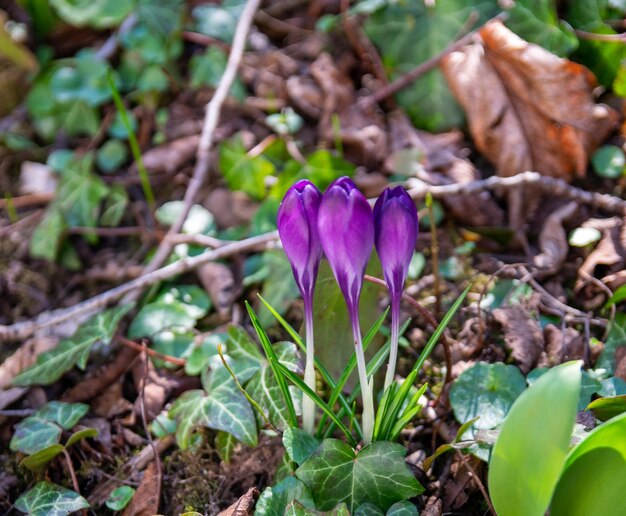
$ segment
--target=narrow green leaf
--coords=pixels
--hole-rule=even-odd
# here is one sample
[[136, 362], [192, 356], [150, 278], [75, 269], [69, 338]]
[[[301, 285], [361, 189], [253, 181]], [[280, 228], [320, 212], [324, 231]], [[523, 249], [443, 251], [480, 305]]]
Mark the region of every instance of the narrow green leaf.
[[334, 423], [340, 429], [353, 445], [356, 445], [356, 441], [346, 426], [341, 422], [324, 401], [303, 382], [303, 380], [276, 361], [273, 361], [277, 369], [297, 387], [305, 394], [309, 396], [316, 404], [319, 408], [323, 410]]
[[98, 434], [98, 430], [94, 428], [84, 428], [84, 429], [74, 432], [68, 439], [65, 446], [68, 448], [79, 441], [84, 439], [96, 437]]
[[43, 470], [48, 463], [64, 450], [64, 446], [60, 444], [53, 444], [27, 457], [21, 461], [20, 465], [28, 468], [35, 472], [39, 472]]
[[233, 452], [236, 445], [238, 441], [233, 435], [227, 432], [223, 431], [219, 431], [216, 436], [215, 441], [215, 448], [218, 454], [224, 463], [230, 464]]
[[504, 422], [492, 452], [489, 468], [488, 484], [493, 504], [499, 514], [527, 516], [544, 516], [564, 465], [576, 416], [581, 380], [581, 361], [565, 363], [554, 368], [544, 374], [515, 401]]

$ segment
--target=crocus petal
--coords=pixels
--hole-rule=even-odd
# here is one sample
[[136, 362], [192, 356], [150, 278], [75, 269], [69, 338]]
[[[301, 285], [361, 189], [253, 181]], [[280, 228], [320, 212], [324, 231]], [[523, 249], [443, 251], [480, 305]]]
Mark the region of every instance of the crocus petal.
[[303, 297], [311, 296], [315, 282], [322, 253], [322, 249], [317, 228], [317, 219], [321, 197], [321, 193], [313, 184], [306, 180], [301, 180], [292, 186], [287, 192], [279, 208], [277, 216], [277, 226], [283, 247], [292, 267], [294, 277]]
[[318, 217], [318, 229], [322, 246], [338, 283], [351, 311], [357, 306], [366, 267], [373, 247], [374, 239], [374, 228], [372, 212], [368, 202], [350, 179], [344, 177], [334, 182], [323, 196]]
[[414, 203], [402, 187], [397, 187], [393, 189], [386, 189], [377, 201], [374, 210], [375, 232], [375, 239], [376, 247], [381, 263], [386, 282], [392, 295], [399, 295], [402, 291], [408, 272], [409, 265], [415, 248], [418, 230], [418, 222], [417, 213]]

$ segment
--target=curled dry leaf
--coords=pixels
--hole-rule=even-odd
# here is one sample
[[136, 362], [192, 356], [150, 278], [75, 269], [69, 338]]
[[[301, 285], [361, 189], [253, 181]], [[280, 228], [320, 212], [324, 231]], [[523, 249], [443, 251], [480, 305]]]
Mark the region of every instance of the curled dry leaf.
[[552, 274], [558, 271], [567, 258], [569, 248], [566, 232], [562, 224], [574, 214], [578, 206], [576, 202], [572, 201], [560, 207], [551, 213], [546, 219], [539, 235], [539, 247], [541, 252], [534, 259], [534, 264], [540, 269], [543, 275]]
[[471, 133], [478, 149], [496, 166], [498, 175], [507, 176], [529, 170], [570, 181], [574, 175], [584, 176], [589, 156], [616, 125], [617, 113], [607, 106], [595, 103], [593, 96], [596, 79], [587, 68], [557, 56], [538, 46], [524, 41], [498, 21], [487, 23], [480, 32], [481, 41], [450, 54], [442, 63], [442, 69], [454, 94], [466, 112]]
[[130, 503], [123, 512], [123, 516], [152, 516], [158, 513], [159, 502], [161, 489], [161, 479], [158, 474], [158, 469], [154, 461], [147, 466], [140, 484]]
[[[413, 154], [416, 170], [416, 175], [430, 184], [441, 185], [456, 183], [465, 183], [480, 179], [480, 175], [467, 156], [469, 151], [462, 144], [464, 135], [459, 131], [452, 131], [447, 133], [433, 134], [415, 129], [406, 115], [400, 111], [394, 111], [388, 117], [391, 153], [385, 161], [384, 167], [388, 173], [397, 173], [400, 166], [398, 160], [407, 155], [407, 151]], [[453, 217], [468, 226], [487, 226], [503, 224], [505, 214], [487, 191], [471, 195], [446, 197], [443, 201]], [[476, 210], [475, 206], [481, 206], [481, 210]]]
[[256, 488], [252, 487], [233, 504], [223, 511], [218, 514], [218, 516], [251, 516], [254, 512], [255, 502], [259, 495], [259, 491]]
[[545, 355], [537, 366], [542, 367], [552, 367], [571, 360], [585, 359], [585, 343], [584, 336], [574, 328], [560, 328], [552, 324], [548, 324], [544, 329], [545, 347]]
[[209, 262], [198, 268], [197, 273], [201, 283], [209, 295], [219, 315], [225, 317], [229, 316], [237, 291], [237, 287], [233, 273], [229, 267], [224, 264], [216, 262]]
[[[586, 299], [597, 299], [596, 305], [603, 303], [607, 293], [596, 284], [598, 279], [614, 290], [626, 282], [626, 275], [624, 271], [626, 267], [626, 225], [622, 220], [616, 219], [612, 227], [603, 230], [602, 238], [596, 247], [585, 260], [579, 269], [575, 290]], [[601, 278], [597, 278], [597, 273], [602, 269]]]
[[493, 311], [493, 318], [503, 327], [505, 344], [520, 369], [524, 374], [528, 373], [536, 364], [544, 348], [544, 338], [538, 323], [525, 308], [519, 305], [509, 307], [499, 308]]

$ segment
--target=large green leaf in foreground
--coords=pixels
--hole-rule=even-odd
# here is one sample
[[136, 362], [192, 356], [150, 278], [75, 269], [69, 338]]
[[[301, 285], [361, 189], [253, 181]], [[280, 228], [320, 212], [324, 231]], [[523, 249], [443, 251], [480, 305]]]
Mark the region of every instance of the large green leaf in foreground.
[[500, 434], [494, 446], [489, 467], [489, 489], [493, 504], [498, 514], [509, 516], [543, 516], [546, 511], [565, 462], [576, 414], [581, 382], [580, 361], [559, 365], [544, 374], [516, 400], [502, 426]]
[[423, 492], [423, 488], [408, 469], [404, 459], [406, 451], [402, 445], [383, 441], [370, 444], [357, 453], [347, 443], [334, 439], [326, 439], [314, 454], [297, 469], [296, 474], [312, 491], [317, 509], [324, 510], [331, 510], [340, 503], [345, 502], [351, 512], [364, 503], [371, 503], [386, 511], [395, 502], [413, 497]]
[[77, 493], [73, 491], [51, 483], [46, 481], [40, 481], [33, 488], [19, 497], [15, 503], [15, 507], [19, 510], [32, 516], [63, 516], [89, 507], [89, 503], [81, 496]]

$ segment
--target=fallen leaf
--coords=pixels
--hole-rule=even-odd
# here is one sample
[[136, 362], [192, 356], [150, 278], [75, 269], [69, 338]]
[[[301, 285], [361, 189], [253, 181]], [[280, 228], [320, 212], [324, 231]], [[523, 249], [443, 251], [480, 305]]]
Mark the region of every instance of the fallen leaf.
[[237, 290], [238, 290], [232, 270], [224, 264], [216, 262], [209, 262], [199, 267], [197, 271], [198, 276], [202, 285], [209, 295], [214, 306], [220, 316], [226, 317], [230, 314]]
[[544, 330], [546, 361], [537, 365], [540, 367], [552, 367], [571, 360], [585, 359], [585, 340], [583, 335], [574, 328], [560, 328], [552, 324], [547, 324]]
[[161, 485], [161, 480], [159, 477], [156, 462], [152, 461], [146, 468], [141, 482], [129, 504], [123, 512], [123, 516], [152, 516], [158, 513]]
[[510, 176], [529, 170], [567, 180], [584, 175], [590, 155], [613, 129], [617, 121], [617, 113], [607, 106], [595, 103], [592, 92], [597, 83], [592, 73], [583, 66], [559, 57], [536, 45], [527, 43], [496, 20], [484, 26], [480, 31], [481, 41], [450, 54], [442, 63], [442, 69], [454, 94], [466, 112], [471, 133], [477, 147], [496, 167], [499, 176]]
[[3, 389], [10, 384], [14, 377], [23, 370], [34, 364], [38, 356], [42, 353], [54, 348], [58, 343], [59, 339], [55, 337], [45, 336], [34, 337], [26, 341], [10, 356], [0, 365], [0, 389]]
[[571, 201], [552, 212], [545, 220], [539, 236], [539, 247], [541, 252], [534, 259], [534, 265], [539, 268], [543, 276], [557, 272], [565, 261], [569, 250], [567, 235], [563, 227], [563, 223], [573, 215], [579, 206], [576, 202]]
[[259, 495], [259, 491], [256, 488], [252, 487], [233, 504], [223, 511], [218, 514], [218, 516], [252, 516], [254, 513], [254, 505]]
[[525, 308], [519, 305], [515, 305], [509, 307], [499, 308], [493, 311], [493, 318], [502, 326], [504, 333], [505, 346], [511, 351], [511, 355], [516, 362], [523, 373], [528, 373], [537, 362], [544, 347], [544, 341], [542, 332], [538, 323]]
[[174, 140], [149, 150], [143, 153], [142, 157], [145, 168], [152, 173], [157, 173], [176, 172], [187, 162], [191, 160], [195, 155], [200, 138], [200, 135], [191, 135]]

